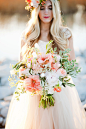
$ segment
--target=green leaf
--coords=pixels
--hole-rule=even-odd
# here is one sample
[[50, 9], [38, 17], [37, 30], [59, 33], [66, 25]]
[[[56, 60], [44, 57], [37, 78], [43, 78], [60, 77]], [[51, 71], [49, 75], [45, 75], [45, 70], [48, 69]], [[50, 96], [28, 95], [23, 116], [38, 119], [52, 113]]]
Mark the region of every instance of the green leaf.
[[54, 49], [54, 53], [57, 49], [57, 48], [56, 46]]
[[54, 40], [50, 40], [48, 44], [46, 46], [46, 50], [48, 48], [53, 41]]

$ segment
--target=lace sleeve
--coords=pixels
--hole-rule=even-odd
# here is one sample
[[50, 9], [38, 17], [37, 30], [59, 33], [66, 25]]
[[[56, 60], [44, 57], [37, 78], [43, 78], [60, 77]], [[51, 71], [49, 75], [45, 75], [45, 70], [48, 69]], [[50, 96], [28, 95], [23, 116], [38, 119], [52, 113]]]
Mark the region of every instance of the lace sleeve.
[[70, 38], [71, 36], [72, 38], [72, 33], [70, 29], [67, 27], [62, 27], [64, 26], [60, 27], [60, 31], [59, 32], [61, 33], [59, 33], [62, 38], [65, 39], [65, 40]]
[[63, 28], [63, 35], [65, 39], [70, 39], [68, 38], [72, 37], [72, 33], [70, 29], [68, 28]]

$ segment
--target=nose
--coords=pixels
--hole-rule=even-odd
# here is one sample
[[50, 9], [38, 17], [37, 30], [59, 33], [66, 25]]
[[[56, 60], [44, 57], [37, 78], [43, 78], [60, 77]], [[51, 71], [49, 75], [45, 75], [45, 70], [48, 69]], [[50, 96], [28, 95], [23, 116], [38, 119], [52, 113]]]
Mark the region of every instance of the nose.
[[46, 6], [45, 10], [45, 14], [48, 14], [48, 8]]

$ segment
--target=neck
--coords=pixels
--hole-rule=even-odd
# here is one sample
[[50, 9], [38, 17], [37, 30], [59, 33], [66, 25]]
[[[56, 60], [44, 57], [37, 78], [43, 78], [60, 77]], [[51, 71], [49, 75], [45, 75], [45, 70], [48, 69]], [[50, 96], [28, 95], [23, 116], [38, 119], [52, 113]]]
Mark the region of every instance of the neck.
[[50, 32], [49, 34], [50, 30], [50, 23], [46, 23], [46, 24], [42, 22], [41, 23], [41, 27], [40, 25], [41, 32], [40, 30], [41, 36], [40, 34], [41, 39], [48, 39], [49, 41], [50, 34], [49, 36]]
[[41, 27], [41, 31], [48, 32], [49, 32], [50, 27], [50, 23], [46, 23], [46, 24], [43, 22], [41, 22], [41, 26], [39, 27]]

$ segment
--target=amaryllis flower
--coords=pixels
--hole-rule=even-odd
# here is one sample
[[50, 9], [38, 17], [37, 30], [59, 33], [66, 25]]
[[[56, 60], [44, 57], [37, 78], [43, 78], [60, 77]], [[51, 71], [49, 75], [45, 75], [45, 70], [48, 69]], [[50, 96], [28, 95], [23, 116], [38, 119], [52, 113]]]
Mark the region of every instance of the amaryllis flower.
[[65, 77], [67, 74], [65, 69], [61, 68], [57, 70], [57, 74], [60, 76]]
[[29, 78], [24, 79], [24, 84], [23, 85], [27, 91], [28, 89], [29, 92], [33, 92], [34, 90], [34, 92], [39, 91], [42, 89], [41, 84], [40, 86], [41, 83], [38, 75], [33, 75], [35, 76], [30, 75]]

